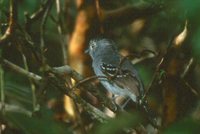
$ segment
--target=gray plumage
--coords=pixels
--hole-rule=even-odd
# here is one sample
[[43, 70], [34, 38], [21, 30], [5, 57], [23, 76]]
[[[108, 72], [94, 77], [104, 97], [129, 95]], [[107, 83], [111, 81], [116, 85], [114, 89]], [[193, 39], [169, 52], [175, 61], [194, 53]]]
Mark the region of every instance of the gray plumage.
[[[116, 44], [113, 41], [103, 38], [99, 39], [94, 39], [89, 42], [89, 45], [88, 52], [91, 57], [93, 61], [92, 66], [96, 75], [99, 76], [105, 76], [109, 79], [103, 78], [99, 79], [103, 86], [109, 91], [115, 95], [123, 96], [126, 97], [130, 97], [133, 101], [137, 103], [138, 99], [138, 97], [141, 97], [144, 92], [143, 85], [140, 79], [136, 70], [131, 62], [127, 59], [126, 59], [122, 62], [120, 61], [124, 58], [118, 52], [116, 48]], [[116, 70], [119, 69], [119, 70], [116, 76]], [[119, 66], [120, 62], [122, 63], [120, 67]], [[108, 78], [111, 77], [111, 79]]]
[[[105, 76], [105, 78], [99, 77], [99, 79], [103, 86], [109, 91], [115, 95], [123, 96], [124, 97], [128, 97], [134, 102], [139, 105], [141, 109], [145, 111], [148, 115], [148, 118], [152, 125], [157, 126], [156, 115], [149, 107], [147, 101], [142, 99], [144, 92], [143, 84], [142, 83], [136, 70], [130, 60], [126, 59], [124, 59], [124, 57], [119, 54], [116, 48], [116, 44], [112, 41], [108, 39], [104, 38], [100, 38], [98, 39], [94, 39], [89, 42], [89, 47], [87, 51], [93, 60], [92, 65], [94, 71], [97, 76]], [[123, 63], [122, 61], [123, 58]]]

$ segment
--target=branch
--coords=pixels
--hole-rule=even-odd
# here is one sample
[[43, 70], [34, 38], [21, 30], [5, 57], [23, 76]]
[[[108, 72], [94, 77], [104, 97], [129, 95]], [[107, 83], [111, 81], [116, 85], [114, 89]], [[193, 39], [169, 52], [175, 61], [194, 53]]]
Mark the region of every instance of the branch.
[[67, 64], [67, 59], [68, 59], [67, 55], [67, 51], [68, 47], [67, 49], [66, 43], [67, 41], [62, 37], [64, 33], [64, 28], [62, 18], [61, 19], [62, 14], [61, 9], [61, 5], [60, 0], [56, 0], [56, 4], [57, 18], [57, 24], [56, 22], [58, 32], [60, 36], [60, 40], [61, 48], [62, 52], [63, 64]]
[[6, 31], [2, 37], [0, 37], [0, 46], [6, 43], [11, 37], [14, 32], [16, 24], [15, 20], [16, 22], [17, 20], [17, 0], [10, 0], [10, 4], [9, 19], [9, 23], [8, 27]]
[[[0, 65], [0, 100], [3, 106], [5, 106], [5, 95], [4, 82], [5, 84], [4, 79], [4, 71], [1, 64]], [[3, 112], [3, 107], [0, 111]], [[0, 56], [1, 54], [1, 49], [0, 51]]]
[[[67, 75], [71, 76], [74, 80], [78, 82], [77, 85], [78, 83], [78, 85], [83, 87], [83, 88], [88, 90], [90, 92], [96, 97], [99, 99], [102, 104], [106, 106], [113, 111], [116, 111], [116, 106], [112, 103], [110, 99], [100, 92], [100, 90], [96, 87], [90, 83], [85, 84], [86, 81], [88, 81], [88, 79], [83, 77], [83, 76], [78, 73], [70, 67], [66, 65], [65, 66], [59, 67], [54, 67], [52, 71], [57, 74], [67, 76]], [[81, 86], [80, 83], [79, 82], [81, 82], [82, 80]], [[91, 79], [93, 79], [92, 77]]]
[[103, 123], [104, 122], [108, 119], [110, 118], [104, 113], [95, 107], [88, 103], [83, 99], [79, 96], [74, 93], [74, 90], [70, 90], [72, 89], [68, 86], [66, 86], [65, 82], [66, 81], [61, 78], [56, 76], [56, 74], [51, 74], [47, 79], [46, 83], [52, 84], [55, 88], [59, 90], [71, 98], [77, 103], [80, 104], [83, 109], [87, 112], [94, 118]]
[[80, 85], [90, 81], [93, 80], [95, 80], [100, 78], [104, 79], [108, 79], [108, 77], [104, 76], [99, 76], [93, 75], [95, 76], [88, 77], [82, 80], [77, 82], [75, 86], [72, 87], [72, 89], [79, 87]]
[[80, 105], [81, 103], [82, 108], [90, 114], [91, 114], [94, 119], [96, 119], [102, 123], [104, 123], [111, 117], [109, 117], [104, 113], [95, 107], [88, 103], [86, 101], [75, 94], [73, 93], [75, 92], [70, 92], [70, 93], [66, 95], [68, 95], [75, 100], [75, 102], [79, 103]]
[[[44, 40], [44, 34], [45, 24], [48, 17], [50, 11], [53, 5], [54, 1], [55, 0], [46, 0], [45, 4], [42, 5], [41, 8], [34, 13], [33, 13], [30, 17], [28, 13], [25, 14], [26, 18], [26, 21], [25, 28], [28, 33], [30, 32], [31, 25], [36, 21], [40, 19], [41, 19], [40, 26], [40, 56], [41, 60], [38, 60], [43, 68], [45, 71], [45, 64], [46, 60], [44, 56], [44, 45], [45, 47]], [[38, 59], [37, 54], [34, 53], [34, 54], [37, 58]]]
[[48, 15], [53, 4], [54, 0], [47, 0], [47, 6], [46, 4], [45, 8], [42, 18], [40, 26], [40, 48], [42, 61], [42, 65], [45, 65], [44, 50], [45, 45], [44, 42], [44, 36], [45, 24], [48, 17]]
[[38, 83], [38, 82], [42, 80], [42, 77], [38, 75], [31, 72], [29, 72], [26, 70], [16, 65], [5, 59], [3, 59], [0, 61], [2, 64], [2, 65], [7, 67], [16, 72], [25, 76]]
[[[57, 78], [58, 77], [53, 76], [50, 82], [50, 84], [53, 84], [57, 89], [62, 91], [63, 92], [67, 95], [71, 97], [75, 102], [80, 104], [86, 111], [87, 112], [92, 115], [92, 117], [100, 121], [101, 122], [105, 122], [109, 117], [101, 111], [85, 101], [85, 100], [80, 97], [73, 92], [73, 90], [68, 89], [65, 85], [63, 86], [61, 85], [65, 84], [60, 82], [64, 81]], [[10, 69], [35, 81], [36, 82], [40, 82], [42, 79], [42, 77], [38, 75], [31, 72], [29, 72], [26, 70], [8, 61], [9, 60], [2, 59], [0, 62], [5, 66], [10, 68]], [[78, 73], [74, 71], [69, 67], [67, 67], [68, 71], [69, 69], [70, 74], [75, 74], [79, 77], [82, 75], [78, 74], [80, 75], [77, 75]], [[66, 69], [66, 67], [64, 68]]]
[[32, 116], [32, 112], [25, 109], [16, 105], [4, 104], [0, 103], [0, 110], [2, 110], [2, 109], [6, 112], [13, 112], [18, 113], [22, 113], [28, 116]]
[[189, 59], [191, 60], [188, 61], [188, 63], [180, 77], [183, 81], [184, 83], [189, 89], [196, 97], [200, 98], [200, 94], [199, 94], [198, 90], [194, 89], [185, 79], [186, 75], [190, 74], [189, 73], [195, 65], [194, 58], [193, 57]]
[[36, 11], [36, 12], [29, 16], [29, 14], [27, 13], [25, 14], [26, 18], [26, 22], [25, 27], [27, 30], [28, 32], [30, 27], [31, 27], [32, 23], [33, 23], [43, 17], [46, 11], [49, 6], [54, 1], [50, 0], [47, 0], [45, 4], [41, 5], [43, 6], [39, 8], [40, 9]]

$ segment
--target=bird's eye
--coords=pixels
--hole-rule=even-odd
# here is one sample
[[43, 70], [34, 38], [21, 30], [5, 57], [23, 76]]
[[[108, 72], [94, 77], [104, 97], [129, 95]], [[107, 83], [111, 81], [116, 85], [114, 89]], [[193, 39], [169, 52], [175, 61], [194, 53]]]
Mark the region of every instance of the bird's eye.
[[95, 45], [93, 42], [90, 46], [91, 50], [92, 49], [96, 46]]

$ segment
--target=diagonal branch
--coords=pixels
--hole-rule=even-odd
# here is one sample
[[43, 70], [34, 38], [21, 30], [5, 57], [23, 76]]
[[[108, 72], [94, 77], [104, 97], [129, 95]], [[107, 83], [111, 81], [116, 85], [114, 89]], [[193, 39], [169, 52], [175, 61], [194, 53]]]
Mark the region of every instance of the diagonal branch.
[[0, 37], [0, 46], [6, 43], [11, 37], [14, 32], [16, 24], [17, 18], [17, 12], [18, 14], [17, 9], [17, 0], [10, 0], [9, 19], [9, 23], [8, 27], [6, 31], [2, 37]]
[[5, 59], [1, 59], [1, 61], [0, 61], [2, 64], [2, 65], [7, 67], [16, 72], [25, 76], [38, 83], [38, 82], [42, 80], [42, 77], [38, 75], [28, 71], [16, 65]]
[[1, 103], [0, 104], [0, 110], [2, 110], [2, 109], [6, 112], [13, 112], [22, 113], [28, 116], [32, 116], [32, 112], [25, 109], [16, 105], [6, 104], [5, 105]]
[[[116, 106], [112, 103], [110, 99], [100, 92], [100, 90], [96, 87], [87, 81], [94, 79], [98, 78], [97, 77], [97, 76], [85, 78], [70, 67], [66, 65], [65, 66], [59, 67], [54, 67], [52, 71], [57, 74], [62, 75], [66, 75], [66, 76], [68, 75], [72, 77], [76, 82], [77, 80], [77, 84], [79, 84], [75, 86], [81, 86], [85, 89], [86, 89], [96, 97], [99, 99], [102, 104], [103, 105], [107, 107], [113, 111], [116, 111]], [[88, 82], [86, 85], [85, 82]]]
[[30, 29], [32, 24], [36, 21], [42, 18], [49, 7], [50, 5], [51, 7], [51, 5], [53, 1], [54, 0], [48, 0], [38, 9], [40, 10], [38, 10], [31, 15], [30, 16], [27, 12], [25, 15], [26, 15], [26, 22], [25, 27], [27, 30], [28, 32], [29, 30]]
[[[94, 118], [101, 122], [105, 122], [105, 121], [110, 118], [104, 113], [95, 107], [88, 103], [83, 99], [74, 93], [73, 90], [67, 89], [69, 88], [65, 86], [61, 86], [65, 83], [61, 83], [61, 81], [63, 81], [53, 75], [53, 79], [51, 79], [50, 84], [53, 84], [57, 90], [61, 91], [72, 98], [76, 102], [80, 104], [85, 110], [87, 112]], [[41, 82], [42, 78], [42, 77], [38, 75], [28, 71], [16, 65], [5, 59], [1, 59], [0, 63], [2, 63], [2, 65], [8, 67], [12, 70], [20, 74], [33, 80], [38, 83]], [[72, 69], [71, 70], [69, 66], [69, 71], [70, 73]], [[70, 75], [72, 73], [68, 74]], [[78, 77], [80, 77], [79, 75]], [[59, 84], [63, 84], [61, 85]]]

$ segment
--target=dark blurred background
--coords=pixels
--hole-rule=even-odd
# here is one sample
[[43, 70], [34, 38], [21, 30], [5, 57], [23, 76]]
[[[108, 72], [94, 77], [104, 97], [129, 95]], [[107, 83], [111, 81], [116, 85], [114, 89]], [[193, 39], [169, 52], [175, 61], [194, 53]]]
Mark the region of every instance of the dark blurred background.
[[[109, 126], [99, 122], [91, 117], [82, 107], [79, 103], [54, 88], [46, 79], [46, 75], [45, 64], [54, 67], [68, 65], [83, 76], [88, 77], [94, 75], [91, 66], [91, 59], [83, 52], [88, 46], [88, 41], [92, 38], [101, 35], [110, 38], [115, 41], [121, 54], [125, 56], [133, 54], [139, 56], [130, 58], [138, 70], [145, 87], [148, 91], [147, 98], [151, 107], [158, 115], [161, 121], [161, 128], [151, 133], [197, 133], [200, 131], [200, 110], [199, 106], [200, 78], [200, 19], [199, 15], [200, 5], [200, 0], [175, 0], [171, 1], [163, 0], [62, 0], [0, 0], [0, 55], [1, 59], [5, 59], [23, 68], [27, 71], [40, 75], [43, 79], [39, 84], [34, 82], [30, 79], [8, 67], [1, 61], [0, 68], [0, 81], [1, 99], [0, 106], [1, 110], [0, 119], [0, 133], [11, 134], [20, 133], [41, 134], [86, 133], [100, 134], [105, 133], [113, 134], [120, 133], [130, 133], [122, 130], [128, 127], [138, 128], [137, 124], [142, 117], [136, 114], [131, 115], [121, 114], [115, 118], [108, 121]], [[82, 97], [89, 103], [101, 110], [105, 111], [99, 99], [95, 97], [86, 89], [76, 91], [76, 94]], [[98, 87], [105, 96], [107, 95], [106, 90], [96, 81], [89, 81]], [[149, 128], [144, 131], [136, 129], [135, 133], [150, 133]], [[150, 52], [143, 53], [146, 50], [152, 50], [154, 54]], [[71, 84], [76, 84], [73, 80]], [[110, 115], [108, 112], [103, 113]]]

